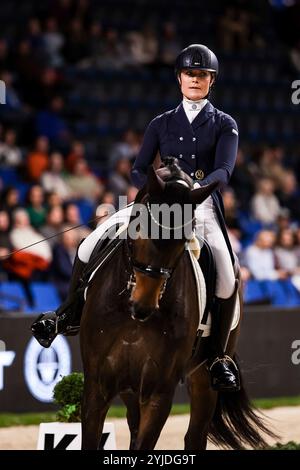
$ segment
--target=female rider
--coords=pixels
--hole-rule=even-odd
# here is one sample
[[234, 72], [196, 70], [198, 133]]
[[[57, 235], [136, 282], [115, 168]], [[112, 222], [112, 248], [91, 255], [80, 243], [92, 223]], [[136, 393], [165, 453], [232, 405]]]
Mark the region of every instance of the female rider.
[[[153, 163], [158, 150], [162, 158], [171, 155], [177, 157], [182, 170], [186, 172], [194, 181], [194, 188], [219, 180], [220, 186], [228, 183], [235, 164], [238, 145], [238, 131], [236, 122], [232, 117], [215, 108], [207, 99], [218, 74], [218, 60], [214, 53], [204, 45], [194, 44], [182, 50], [176, 59], [175, 72], [184, 99], [177, 108], [158, 116], [151, 121], [145, 133], [143, 142], [132, 171], [132, 181], [139, 189], [146, 183], [147, 167]], [[211, 376], [211, 383], [214, 390], [233, 391], [239, 390], [239, 380], [238, 371], [232, 359], [224, 354], [231, 326], [237, 293], [237, 286], [234, 270], [234, 257], [225, 227], [221, 194], [217, 189], [205, 202], [197, 207], [195, 215], [197, 221], [196, 232], [207, 240], [212, 250], [215, 259], [217, 274], [214, 304], [212, 315], [211, 342], [210, 356], [207, 363]], [[115, 221], [113, 216], [100, 226], [81, 243], [74, 264], [69, 296], [65, 303], [55, 312], [47, 312], [41, 315], [32, 326], [33, 334], [43, 346], [49, 347], [57, 333], [65, 333], [74, 319], [73, 313], [79, 298], [76, 294], [81, 274], [97, 242], [108, 226], [114, 225]], [[117, 212], [118, 221], [122, 220], [127, 221], [130, 214], [130, 207]]]

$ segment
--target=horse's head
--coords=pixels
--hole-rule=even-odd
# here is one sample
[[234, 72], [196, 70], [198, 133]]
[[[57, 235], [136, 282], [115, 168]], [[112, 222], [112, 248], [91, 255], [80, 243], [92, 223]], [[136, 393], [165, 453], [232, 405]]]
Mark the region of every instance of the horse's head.
[[[194, 212], [195, 207], [206, 199], [217, 188], [217, 182], [194, 190], [192, 179], [181, 170], [175, 159], [170, 157], [162, 168], [155, 171], [152, 166], [149, 167], [147, 186], [139, 193], [135, 202], [132, 218], [129, 227], [135, 226], [137, 236], [129, 235], [130, 256], [134, 274], [134, 281], [130, 299], [131, 303], [132, 317], [144, 321], [159, 307], [159, 301], [165, 289], [166, 284], [184, 251], [186, 241], [190, 238], [193, 232]], [[139, 217], [135, 217], [138, 212]]]

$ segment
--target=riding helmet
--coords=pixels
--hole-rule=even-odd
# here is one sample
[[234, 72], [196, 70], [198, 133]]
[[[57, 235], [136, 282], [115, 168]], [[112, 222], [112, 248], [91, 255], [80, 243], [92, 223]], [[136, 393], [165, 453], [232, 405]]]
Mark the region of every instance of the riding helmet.
[[176, 76], [184, 69], [195, 69], [206, 70], [212, 72], [214, 72], [217, 76], [219, 67], [217, 58], [213, 51], [204, 45], [200, 44], [192, 44], [181, 51], [176, 60], [175, 65], [175, 70]]

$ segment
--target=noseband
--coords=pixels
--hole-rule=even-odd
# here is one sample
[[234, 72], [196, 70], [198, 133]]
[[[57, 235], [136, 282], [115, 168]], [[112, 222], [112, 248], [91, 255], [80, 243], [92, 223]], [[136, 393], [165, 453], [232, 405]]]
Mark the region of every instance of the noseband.
[[156, 267], [135, 261], [132, 261], [132, 265], [135, 270], [142, 273], [143, 274], [153, 278], [161, 278], [166, 279], [166, 280], [170, 278], [173, 271], [173, 268]]

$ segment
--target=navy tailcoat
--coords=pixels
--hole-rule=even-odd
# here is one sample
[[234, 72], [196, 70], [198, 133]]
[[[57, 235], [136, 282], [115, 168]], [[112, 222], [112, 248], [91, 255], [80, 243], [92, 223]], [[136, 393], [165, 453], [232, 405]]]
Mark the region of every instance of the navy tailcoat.
[[[184, 109], [182, 103], [176, 108], [160, 115], [152, 120], [146, 130], [141, 148], [134, 164], [132, 172], [132, 178], [134, 185], [140, 188], [146, 183], [148, 166], [152, 164], [158, 151], [162, 160], [169, 155], [178, 158], [181, 168], [195, 181], [203, 185], [219, 180], [220, 187], [227, 184], [231, 176], [235, 164], [238, 146], [238, 129], [235, 120], [229, 115], [216, 109], [209, 101], [190, 124]], [[224, 220], [224, 208], [220, 192], [218, 188], [212, 195], [220, 224], [231, 255], [232, 260], [234, 259]]]

